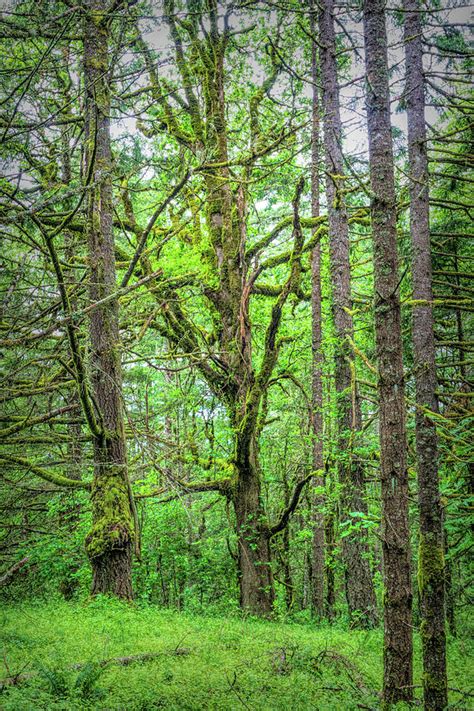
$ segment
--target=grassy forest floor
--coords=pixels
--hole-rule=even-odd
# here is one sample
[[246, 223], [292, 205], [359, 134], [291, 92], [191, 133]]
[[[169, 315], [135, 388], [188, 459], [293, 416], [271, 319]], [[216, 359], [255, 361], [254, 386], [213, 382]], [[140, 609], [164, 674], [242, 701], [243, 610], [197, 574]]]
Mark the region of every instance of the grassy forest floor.
[[[87, 603], [18, 604], [4, 607], [2, 612], [3, 686], [0, 704], [2, 711], [99, 709], [103, 710], [146, 711], [153, 709], [184, 710], [226, 710], [250, 709], [257, 711], [378, 709], [382, 670], [382, 631], [348, 631], [344, 628], [186, 615], [152, 607], [135, 607], [107, 600], [98, 600]], [[473, 709], [472, 685], [474, 673], [468, 638], [449, 640], [449, 684], [451, 688], [450, 709]], [[415, 684], [420, 684], [420, 649], [416, 638]], [[20, 676], [12, 685], [12, 677]]]

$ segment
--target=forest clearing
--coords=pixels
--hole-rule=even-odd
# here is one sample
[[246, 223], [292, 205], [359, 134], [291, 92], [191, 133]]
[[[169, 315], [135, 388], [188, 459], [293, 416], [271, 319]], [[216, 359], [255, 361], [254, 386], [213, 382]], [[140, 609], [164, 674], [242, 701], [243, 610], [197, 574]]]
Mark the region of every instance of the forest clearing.
[[[381, 705], [382, 657], [380, 653], [383, 643], [383, 630], [346, 630], [343, 625], [268, 622], [229, 616], [202, 616], [161, 609], [150, 605], [135, 607], [97, 597], [94, 602], [81, 605], [61, 602], [37, 605], [20, 605], [6, 608], [1, 629], [7, 667], [3, 681], [2, 708], [6, 711], [33, 709], [71, 710], [102, 709], [145, 711], [149, 709], [234, 711], [248, 709], [263, 711], [356, 709], [379, 709]], [[473, 686], [474, 676], [466, 639], [461, 637], [448, 643], [449, 700], [451, 709], [471, 708], [469, 691]], [[421, 648], [416, 636], [414, 663], [415, 698], [421, 698]], [[402, 702], [396, 709], [409, 709]]]
[[0, 19], [0, 219], [1, 247], [0, 374], [0, 584], [3, 650], [0, 707], [17, 711], [43, 709], [302, 709], [474, 709], [472, 637], [474, 448], [473, 441], [473, 157], [472, 26], [469, 6], [461, 0], [356, 0], [13, 0], [2, 1]]

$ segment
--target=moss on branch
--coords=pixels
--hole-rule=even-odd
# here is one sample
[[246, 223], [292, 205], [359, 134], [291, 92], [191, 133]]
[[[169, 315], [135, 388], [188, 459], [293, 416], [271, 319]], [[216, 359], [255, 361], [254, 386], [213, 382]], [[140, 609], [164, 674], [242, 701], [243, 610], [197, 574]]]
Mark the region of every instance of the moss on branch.
[[2, 453], [0, 456], [0, 460], [11, 463], [28, 470], [42, 479], [59, 487], [82, 489], [90, 489], [91, 485], [87, 482], [71, 479], [62, 475], [51, 472], [37, 465], [22, 457], [13, 456]]

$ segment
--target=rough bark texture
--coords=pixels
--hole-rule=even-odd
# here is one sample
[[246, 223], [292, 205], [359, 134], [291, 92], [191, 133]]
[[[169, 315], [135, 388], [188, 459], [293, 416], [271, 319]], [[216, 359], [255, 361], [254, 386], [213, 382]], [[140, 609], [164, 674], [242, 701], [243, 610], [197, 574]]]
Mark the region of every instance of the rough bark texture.
[[[322, 345], [321, 284], [321, 251], [319, 241], [312, 251], [311, 266], [312, 348], [312, 420], [313, 438], [312, 469], [317, 473], [314, 479], [314, 487], [324, 487], [323, 468], [323, 391], [322, 372], [323, 358], [321, 349]], [[324, 581], [325, 559], [324, 520], [324, 496], [319, 492], [313, 496], [312, 506], [313, 514], [313, 530], [311, 572], [311, 607], [313, 615], [319, 618], [324, 616]], [[319, 196], [320, 184], [319, 174], [320, 152], [320, 133], [317, 43], [312, 40], [312, 78], [313, 86], [312, 111], [311, 195], [312, 217], [318, 217], [320, 212], [320, 200]], [[311, 30], [313, 37], [316, 30], [314, 3], [312, 3], [311, 22]]]
[[[118, 300], [114, 299], [90, 312], [90, 324], [92, 384], [99, 428], [94, 437], [94, 476], [92, 488], [93, 527], [87, 537], [86, 546], [93, 570], [92, 593], [113, 594], [125, 599], [132, 598], [131, 575], [131, 550], [133, 538], [133, 522], [131, 492], [128, 478], [121, 392], [122, 381], [118, 315]], [[87, 229], [90, 269], [89, 298], [93, 304], [115, 292], [116, 286], [114, 244], [112, 225], [112, 163], [110, 139], [110, 95], [108, 71], [108, 25], [101, 0], [88, 0], [86, 4], [84, 44], [84, 65], [86, 108], [86, 172], [91, 181], [87, 205]]]
[[[335, 354], [335, 382], [338, 404], [338, 429], [339, 479], [342, 487], [341, 502], [341, 513], [344, 520], [352, 510], [367, 513], [367, 506], [364, 499], [364, 479], [361, 464], [353, 460], [352, 451], [354, 440], [361, 423], [360, 405], [351, 371], [352, 352], [348, 338], [353, 338], [350, 256], [348, 218], [344, 197], [345, 182], [336, 56], [336, 47], [334, 25], [334, 0], [324, 0], [320, 7], [319, 24], [322, 98], [323, 102], [325, 162], [329, 228], [330, 265], [334, 325], [338, 342]], [[376, 599], [368, 557], [368, 544], [366, 531], [362, 529], [343, 538], [342, 544], [345, 573], [345, 588], [349, 612], [354, 624], [371, 626], [377, 623]]]
[[255, 475], [255, 469], [251, 469], [245, 476], [240, 473], [234, 503], [237, 524], [240, 601], [241, 607], [255, 614], [267, 616], [271, 616], [274, 600], [273, 576], [271, 564], [270, 540], [265, 527], [264, 511], [261, 506], [260, 495], [260, 477]]
[[456, 626], [455, 607], [454, 603], [455, 599], [453, 588], [452, 573], [452, 565], [449, 559], [449, 541], [446, 529], [444, 531], [444, 546], [445, 568], [445, 587], [446, 609], [446, 621], [449, 627], [450, 634], [454, 637], [456, 637]]
[[335, 534], [335, 528], [334, 513], [330, 511], [326, 514], [325, 525], [326, 561], [326, 582], [325, 615], [329, 620], [333, 620], [335, 615], [336, 592], [335, 569], [334, 565], [336, 545]]
[[418, 490], [420, 525], [419, 572], [418, 578], [421, 608], [421, 638], [422, 642], [424, 706], [426, 710], [437, 711], [447, 707], [444, 548], [443, 525], [439, 486], [436, 425], [430, 414], [438, 411], [434, 329], [432, 302], [432, 273], [429, 215], [428, 161], [426, 139], [422, 33], [419, 0], [404, 0], [404, 31], [406, 66], [406, 93], [410, 186], [410, 227], [412, 243], [412, 268], [414, 309], [412, 334], [414, 355], [416, 394], [416, 445], [418, 469]]
[[404, 389], [397, 247], [396, 206], [393, 154], [390, 117], [386, 27], [385, 23], [384, 0], [365, 0], [363, 9], [366, 62], [370, 173], [372, 194], [371, 209], [374, 255], [375, 299], [375, 323], [378, 375], [381, 483], [382, 503], [382, 540], [384, 573], [384, 629], [385, 633], [383, 694], [385, 705], [412, 698], [412, 599], [408, 513], [408, 479], [406, 459], [407, 442], [406, 437]]

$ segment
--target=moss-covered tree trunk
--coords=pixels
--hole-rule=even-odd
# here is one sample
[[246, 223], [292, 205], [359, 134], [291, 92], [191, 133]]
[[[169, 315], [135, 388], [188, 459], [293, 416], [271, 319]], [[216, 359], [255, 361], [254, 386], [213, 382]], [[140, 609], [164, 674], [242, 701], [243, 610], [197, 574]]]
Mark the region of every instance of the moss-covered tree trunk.
[[[281, 550], [280, 559], [282, 571], [282, 582], [285, 588], [285, 600], [287, 613], [292, 610], [294, 602], [294, 587], [292, 577], [290, 527], [289, 525], [283, 529], [281, 537]], [[286, 456], [285, 460], [282, 464], [282, 479], [284, 498], [284, 505], [286, 509], [290, 503], [290, 488], [288, 478], [288, 473], [286, 465]], [[306, 575], [306, 570], [304, 576]]]
[[407, 441], [406, 435], [403, 360], [397, 246], [396, 203], [390, 111], [389, 80], [384, 0], [364, 0], [363, 10], [367, 84], [367, 110], [369, 141], [369, 161], [372, 196], [371, 213], [374, 253], [375, 307], [375, 327], [378, 376], [380, 456], [382, 507], [382, 533], [384, 596], [384, 675], [383, 694], [385, 706], [401, 701], [408, 701], [413, 697], [412, 656], [412, 598], [408, 509]]
[[439, 711], [447, 706], [446, 644], [445, 625], [445, 583], [443, 522], [439, 487], [436, 425], [431, 414], [438, 411], [433, 310], [432, 274], [429, 214], [428, 159], [426, 138], [422, 34], [419, 0], [404, 0], [404, 29], [406, 68], [406, 92], [410, 185], [410, 227], [413, 251], [412, 262], [413, 296], [416, 305], [413, 311], [413, 342], [417, 407], [416, 416], [416, 440], [420, 526], [419, 567], [419, 587], [421, 610], [421, 637], [422, 643], [424, 708], [428, 711]]
[[[349, 339], [353, 338], [350, 255], [348, 219], [344, 196], [345, 182], [336, 56], [336, 46], [334, 26], [334, 0], [323, 0], [319, 16], [319, 28], [326, 181], [329, 229], [330, 265], [332, 289], [332, 306], [335, 330], [338, 341], [335, 353], [335, 384], [337, 395], [338, 425], [338, 468], [341, 491], [341, 515], [344, 520], [352, 510], [366, 514], [367, 508], [364, 497], [364, 477], [360, 462], [355, 461], [352, 451], [355, 437], [361, 425], [360, 405], [351, 371], [353, 356]], [[372, 626], [377, 622], [376, 599], [368, 558], [367, 531], [361, 529], [344, 537], [342, 543], [346, 597], [353, 624]]]
[[[131, 492], [128, 477], [122, 401], [122, 382], [118, 311], [118, 299], [112, 299], [90, 311], [90, 336], [92, 384], [98, 427], [94, 435], [94, 475], [92, 487], [92, 528], [87, 537], [86, 546], [93, 570], [92, 592], [116, 595], [126, 599], [132, 598], [131, 571], [133, 524]], [[86, 120], [85, 135], [86, 140], [87, 232], [89, 255], [89, 297], [92, 305], [115, 293], [116, 287], [114, 244], [112, 224], [112, 162], [110, 136], [110, 91], [108, 53], [109, 33], [109, 19], [103, 11], [103, 3], [98, 0], [87, 0], [85, 7], [84, 34], [84, 64]]]
[[[67, 477], [72, 480], [81, 480], [82, 474], [83, 455], [81, 438], [82, 432], [82, 424], [79, 415], [81, 411], [81, 403], [77, 389], [74, 389], [68, 398], [68, 405], [72, 406], [71, 421], [68, 425], [69, 441], [67, 447]], [[61, 126], [61, 180], [64, 185], [70, 186], [72, 178], [71, 163], [70, 130], [68, 126]], [[79, 579], [76, 574], [79, 567], [79, 560], [74, 560], [65, 570], [63, 579], [60, 584], [60, 590], [66, 600], [72, 599], [79, 586]], [[64, 230], [65, 260], [68, 264], [72, 264], [78, 245], [78, 236], [69, 230]], [[74, 503], [68, 510], [60, 524], [68, 526], [69, 530], [74, 530], [80, 521], [81, 507], [78, 503]], [[76, 282], [74, 270], [70, 268], [63, 271], [68, 290], [71, 294], [70, 299], [71, 310], [76, 311], [78, 307], [77, 299], [74, 294], [74, 289]], [[71, 99], [70, 91], [66, 88], [63, 100], [68, 106]], [[73, 209], [73, 202], [70, 198], [65, 201], [65, 208], [69, 211]], [[69, 52], [64, 52], [64, 60], [67, 66], [70, 60]]]
[[[258, 464], [255, 460], [237, 469], [237, 479], [235, 487], [233, 501], [236, 519], [238, 547], [238, 576], [241, 608], [252, 614], [270, 616], [273, 610], [274, 596], [273, 576], [271, 562], [270, 539], [266, 523], [265, 514], [261, 501], [261, 484]], [[252, 452], [251, 459], [255, 459]]]
[[[318, 241], [313, 250], [311, 257], [311, 295], [312, 329], [312, 426], [313, 433], [312, 464], [315, 474], [314, 485], [320, 490], [312, 498], [312, 523], [313, 529], [311, 567], [311, 613], [318, 618], [323, 617], [324, 611], [325, 545], [324, 522], [324, 510], [325, 498], [320, 491], [324, 485], [323, 470], [323, 388], [322, 369], [323, 365], [322, 346], [322, 306], [321, 269], [321, 249]], [[318, 79], [319, 81], [317, 43], [315, 37], [312, 41], [312, 68], [311, 75], [313, 84], [312, 111], [311, 194], [312, 217], [319, 217], [320, 211], [320, 113]], [[311, 31], [314, 38], [316, 31], [316, 5], [312, 0], [311, 7]]]

